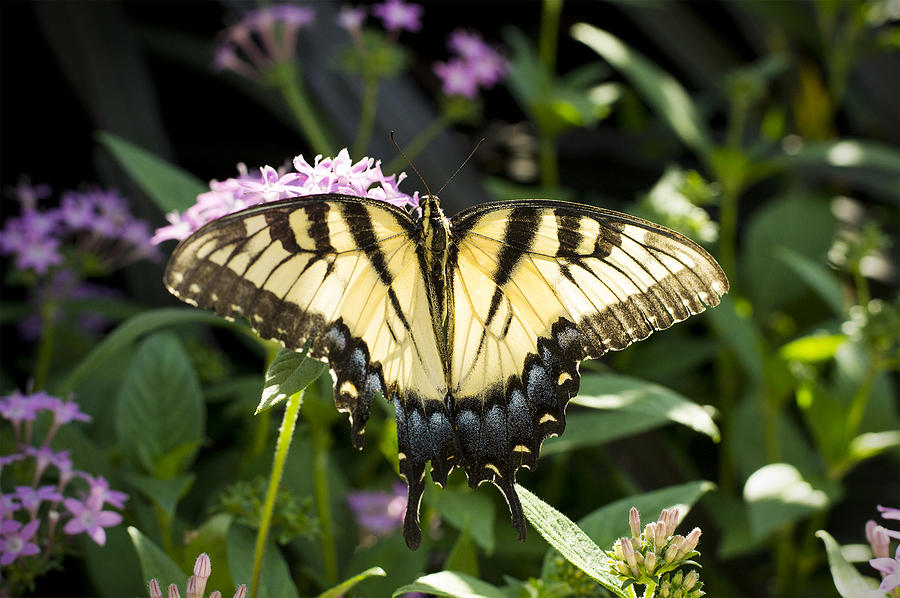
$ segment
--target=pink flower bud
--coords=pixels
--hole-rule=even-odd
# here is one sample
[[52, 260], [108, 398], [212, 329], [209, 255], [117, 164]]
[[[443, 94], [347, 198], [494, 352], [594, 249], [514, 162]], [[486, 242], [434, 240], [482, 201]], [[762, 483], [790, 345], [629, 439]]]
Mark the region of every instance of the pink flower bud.
[[644, 537], [646, 541], [652, 545], [655, 540], [655, 535], [657, 524], [653, 522], [646, 524], [644, 531]]
[[170, 584], [168, 587], [168, 598], [180, 598], [180, 593], [176, 584]]
[[629, 525], [631, 530], [632, 536], [636, 538], [640, 537], [641, 522], [638, 510], [634, 507], [631, 507], [629, 514]]
[[194, 575], [199, 578], [208, 579], [211, 574], [211, 561], [207, 553], [201, 553], [197, 558], [193, 570]]
[[650, 552], [645, 556], [644, 567], [647, 575], [652, 576], [657, 564], [657, 556], [655, 552]]
[[222, 593], [218, 590], [214, 590], [216, 591], [211, 592], [209, 596], [209, 598], [222, 598]]
[[150, 579], [149, 586], [149, 594], [150, 598], [163, 598], [162, 590], [157, 579]]
[[691, 590], [696, 584], [699, 580], [699, 573], [695, 570], [691, 570], [685, 577], [682, 586], [685, 590]]
[[698, 544], [702, 532], [699, 527], [695, 527], [685, 539], [679, 551], [679, 555], [682, 559], [690, 552], [694, 550]]
[[186, 598], [202, 598], [202, 591], [198, 593], [198, 579], [196, 575], [191, 575], [188, 579], [186, 586]]
[[622, 550], [625, 560], [628, 564], [632, 570], [637, 570], [637, 561], [636, 561], [634, 548], [628, 538], [622, 538], [621, 541]]
[[232, 598], [246, 598], [247, 592], [247, 586], [244, 584], [240, 584], [237, 588]]

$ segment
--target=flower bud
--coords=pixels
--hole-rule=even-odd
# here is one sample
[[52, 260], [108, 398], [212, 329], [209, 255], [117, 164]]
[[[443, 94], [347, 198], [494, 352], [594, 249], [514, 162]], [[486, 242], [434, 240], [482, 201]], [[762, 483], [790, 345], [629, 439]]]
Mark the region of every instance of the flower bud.
[[240, 584], [237, 588], [232, 598], [246, 598], [247, 592], [247, 586], [244, 584]]
[[176, 584], [170, 584], [168, 587], [168, 598], [180, 598], [180, 593]]
[[644, 529], [644, 537], [647, 542], [652, 546], [654, 546], [657, 525], [654, 521], [650, 523], [648, 523]]
[[222, 593], [218, 590], [214, 590], [216, 591], [211, 592], [209, 596], [209, 598], [222, 598]]
[[676, 536], [671, 542], [666, 550], [664, 557], [664, 561], [667, 563], [673, 563], [677, 560], [680, 544]]
[[621, 541], [614, 544], [614, 550], [615, 558], [620, 561], [624, 561], [624, 554]]
[[634, 548], [628, 538], [622, 538], [621, 543], [623, 555], [625, 561], [633, 570], [637, 568], [637, 563]]
[[648, 576], [652, 576], [657, 564], [657, 556], [655, 552], [649, 552], [646, 556], [644, 560], [644, 567], [646, 572]]
[[683, 541], [679, 550], [678, 558], [685, 558], [689, 553], [695, 549], [698, 544], [701, 533], [702, 533], [700, 527], [695, 527]]
[[684, 589], [690, 591], [696, 585], [699, 580], [699, 573], [695, 570], [691, 570], [685, 577], [682, 586]]
[[149, 598], [163, 598], [162, 590], [157, 579], [154, 578], [149, 581]]
[[680, 569], [672, 576], [671, 581], [673, 587], [678, 588], [682, 587], [683, 583], [683, 573]]
[[636, 538], [640, 537], [641, 522], [638, 510], [634, 507], [631, 507], [629, 514], [629, 524], [631, 531], [632, 537]]
[[631, 571], [626, 563], [622, 561], [615, 561], [616, 568], [620, 574], [627, 577], [631, 577]]
[[196, 575], [192, 575], [187, 579], [186, 590], [186, 598], [202, 598], [202, 592], [198, 593], [198, 579]]
[[207, 553], [201, 553], [197, 558], [193, 570], [194, 575], [206, 581], [211, 575], [211, 561]]
[[666, 517], [664, 521], [665, 525], [665, 532], [666, 536], [673, 535], [678, 523], [679, 511], [677, 508], [673, 508], [666, 511]]

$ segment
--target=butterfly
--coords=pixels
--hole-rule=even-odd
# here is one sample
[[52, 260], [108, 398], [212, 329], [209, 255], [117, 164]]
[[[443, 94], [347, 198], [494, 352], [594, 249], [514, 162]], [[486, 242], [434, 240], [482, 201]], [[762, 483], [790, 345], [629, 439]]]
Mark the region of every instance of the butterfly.
[[500, 201], [478, 205], [446, 218], [435, 195], [423, 196], [419, 211], [408, 211], [381, 201], [333, 193], [275, 201], [227, 215], [204, 226], [176, 246], [165, 271], [165, 285], [179, 299], [229, 318], [246, 318], [258, 334], [328, 363], [333, 380], [336, 408], [349, 414], [353, 446], [361, 448], [373, 400], [379, 393], [396, 407], [399, 468], [409, 487], [403, 535], [411, 550], [420, 544], [419, 509], [429, 461], [432, 480], [443, 487], [452, 468], [464, 468], [472, 488], [487, 480], [498, 487], [508, 503], [513, 524], [524, 541], [525, 519], [514, 485], [518, 467], [534, 468], [544, 439], [564, 432], [566, 403], [579, 391], [579, 363], [627, 346], [717, 304], [730, 285], [720, 266], [705, 250], [681, 234], [633, 216], [579, 204], [547, 200]]

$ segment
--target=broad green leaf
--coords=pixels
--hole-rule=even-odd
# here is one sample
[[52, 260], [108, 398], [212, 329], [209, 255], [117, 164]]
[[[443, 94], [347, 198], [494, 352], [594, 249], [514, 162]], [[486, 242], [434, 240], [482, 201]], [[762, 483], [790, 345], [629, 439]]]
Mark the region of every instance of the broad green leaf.
[[852, 465], [873, 457], [890, 450], [900, 447], [900, 432], [893, 430], [888, 431], [863, 433], [852, 439], [848, 448], [848, 453], [847, 457], [848, 465]]
[[[291, 577], [288, 567], [280, 550], [270, 538], [265, 545], [259, 582], [259, 587], [255, 589], [257, 596], [266, 597], [295, 598], [299, 595]], [[236, 523], [229, 526], [228, 537], [228, 562], [234, 582], [238, 584], [248, 584], [248, 590], [252, 580], [256, 536], [256, 532], [247, 527]]]
[[660, 417], [664, 420], [679, 423], [710, 437], [715, 441], [720, 440], [719, 431], [707, 410], [677, 393], [665, 387], [634, 378], [616, 375], [585, 375], [582, 379], [579, 394], [572, 402], [579, 405], [595, 409], [620, 411], [634, 414], [639, 417]]
[[797, 276], [794, 270], [778, 257], [786, 250], [805, 257], [813, 261], [821, 261], [832, 244], [835, 228], [835, 219], [825, 198], [812, 198], [805, 196], [783, 196], [770, 202], [755, 212], [747, 224], [741, 259], [740, 281], [748, 293], [758, 321], [764, 321], [772, 311], [800, 297], [806, 289], [806, 279]]
[[844, 334], [827, 335], [822, 333], [799, 338], [785, 344], [779, 350], [779, 356], [787, 361], [798, 361], [808, 363], [815, 363], [832, 359], [840, 345], [848, 339]]
[[239, 331], [244, 329], [219, 317], [212, 313], [187, 307], [183, 308], [165, 308], [148, 311], [135, 316], [124, 322], [105, 337], [103, 341], [92, 350], [69, 375], [57, 392], [61, 397], [67, 395], [84, 379], [100, 367], [112, 356], [145, 335], [161, 328], [187, 323], [203, 323], [233, 327]]
[[834, 501], [840, 490], [831, 483], [806, 479], [795, 466], [785, 463], [776, 463], [762, 467], [751, 475], [745, 483], [743, 493], [744, 499], [748, 506], [748, 516], [752, 531], [756, 537], [765, 537], [783, 525], [824, 510]]
[[266, 373], [260, 402], [254, 414], [258, 414], [276, 405], [290, 396], [302, 390], [318, 378], [327, 368], [325, 363], [307, 357], [305, 353], [300, 353], [291, 350], [281, 349], [269, 367]]
[[817, 165], [821, 164], [839, 168], [864, 168], [877, 170], [896, 175], [900, 172], [900, 153], [894, 147], [876, 142], [857, 139], [842, 139], [834, 141], [805, 143], [799, 150], [794, 153], [785, 155], [784, 159], [787, 163]]
[[83, 563], [83, 567], [91, 579], [92, 587], [97, 590], [99, 596], [105, 596], [111, 598], [119, 598], [123, 596], [144, 596], [149, 579], [143, 576], [141, 563], [132, 540], [124, 526], [118, 525], [105, 530], [106, 542], [103, 546], [99, 546], [85, 534], [78, 534], [76, 545]]
[[451, 571], [442, 571], [421, 577], [409, 584], [399, 587], [393, 592], [392, 597], [397, 597], [409, 592], [417, 592], [454, 598], [507, 598], [506, 594], [497, 587], [473, 577], [464, 574]]
[[127, 529], [141, 564], [142, 575], [144, 580], [157, 579], [161, 587], [165, 588], [170, 584], [174, 583], [181, 587], [186, 583], [188, 577], [174, 561], [157, 545], [135, 527], [129, 525]]
[[380, 567], [372, 567], [368, 569], [327, 590], [318, 596], [318, 598], [337, 598], [348, 593], [351, 589], [366, 578], [375, 576], [382, 577], [386, 576], [386, 572]]
[[580, 410], [570, 409], [566, 414], [566, 426], [565, 435], [546, 439], [541, 447], [541, 456], [564, 453], [584, 448], [596, 447], [619, 438], [625, 438], [670, 423], [668, 419], [658, 414], [649, 416], [630, 412], [611, 411], [607, 412], [587, 412]]
[[163, 212], [183, 211], [196, 202], [198, 194], [208, 191], [209, 187], [196, 177], [147, 150], [112, 133], [101, 131], [96, 134], [97, 140], [106, 147], [122, 167], [132, 177]]
[[844, 314], [844, 300], [842, 286], [836, 275], [821, 263], [786, 247], [782, 247], [775, 252], [776, 257], [780, 260], [824, 301], [831, 309], [835, 315], [840, 316]]
[[571, 35], [595, 51], [623, 74], [635, 88], [686, 145], [703, 158], [709, 158], [712, 150], [710, 135], [690, 96], [679, 82], [637, 52], [609, 33], [585, 23], [578, 23], [571, 28]]
[[525, 516], [531, 524], [563, 557], [609, 590], [624, 598], [629, 596], [619, 586], [619, 581], [610, 571], [610, 563], [609, 558], [600, 547], [593, 542], [575, 523], [517, 483], [515, 489], [521, 501]]
[[874, 589], [878, 588], [879, 582], [874, 579], [862, 576], [856, 568], [845, 560], [841, 552], [841, 547], [829, 533], [823, 530], [818, 530], [815, 535], [823, 541], [828, 559], [830, 572], [836, 588], [842, 598], [867, 598], [872, 596]]
[[[149, 472], [159, 477], [172, 477], [185, 467], [193, 451], [203, 440], [205, 420], [205, 407], [197, 377], [179, 340], [172, 333], [160, 332], [149, 336], [141, 342], [127, 371], [116, 400], [115, 428], [120, 447], [132, 462], [139, 463]], [[174, 451], [182, 453], [179, 463], [165, 471], [160, 470], [164, 456]], [[191, 447], [185, 455], [185, 446]]]
[[726, 295], [722, 298], [719, 306], [709, 311], [707, 316], [719, 338], [733, 350], [738, 361], [748, 376], [760, 388], [764, 384], [765, 358], [765, 350], [762, 336], [752, 320], [739, 313], [737, 309], [737, 302], [730, 296]]
[[410, 551], [399, 533], [379, 540], [370, 546], [358, 549], [344, 570], [355, 571], [377, 566], [383, 567], [387, 577], [370, 577], [358, 584], [352, 594], [374, 598], [382, 598], [391, 594], [400, 584], [411, 583], [426, 570], [427, 551], [424, 546], [414, 552]]
[[180, 499], [189, 489], [195, 478], [195, 474], [185, 474], [169, 479], [160, 479], [135, 473], [125, 474], [128, 481], [136, 487], [148, 498], [159, 506], [170, 517], [174, 516], [175, 510]]
[[495, 516], [495, 503], [484, 494], [465, 489], [449, 488], [437, 491], [429, 484], [428, 497], [428, 503], [437, 510], [443, 519], [461, 531], [468, 529], [473, 539], [487, 555], [493, 554], [495, 546], [494, 528]]
[[[676, 507], [679, 511], [679, 523], [685, 517], [696, 502], [706, 493], [714, 489], [715, 485], [707, 481], [694, 481], [627, 497], [606, 505], [594, 511], [579, 521], [579, 526], [594, 542], [603, 547], [611, 546], [617, 539], [630, 534], [628, 519], [630, 507], [637, 508], [644, 522], [656, 521], [662, 509]], [[686, 536], [685, 531], [679, 532]]]
[[454, 571], [479, 578], [478, 551], [468, 527], [461, 531], [461, 532], [444, 562], [443, 570]]

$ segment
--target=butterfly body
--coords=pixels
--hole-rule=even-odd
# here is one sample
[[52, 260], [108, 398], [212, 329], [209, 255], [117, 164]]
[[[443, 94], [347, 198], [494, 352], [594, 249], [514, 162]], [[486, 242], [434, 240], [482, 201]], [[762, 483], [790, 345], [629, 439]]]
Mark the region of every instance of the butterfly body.
[[350, 415], [353, 444], [360, 448], [372, 400], [379, 393], [395, 405], [400, 470], [410, 486], [404, 533], [410, 548], [419, 545], [418, 511], [429, 461], [433, 481], [444, 486], [453, 467], [463, 467], [473, 487], [488, 480], [504, 494], [521, 539], [525, 534], [524, 516], [514, 489], [516, 469], [535, 465], [543, 439], [564, 431], [566, 403], [579, 391], [579, 362], [626, 346], [718, 303], [729, 284], [717, 263], [704, 250], [678, 233], [624, 214], [576, 204], [544, 200], [497, 202], [472, 207], [448, 219], [434, 196], [423, 197], [420, 217], [380, 201], [332, 194], [291, 199], [260, 205], [212, 222], [181, 243], [171, 256], [165, 278], [168, 289], [181, 299], [228, 317], [246, 317], [262, 337], [280, 340], [288, 348], [300, 350], [309, 343], [310, 356], [328, 362], [333, 378], [336, 407]]

